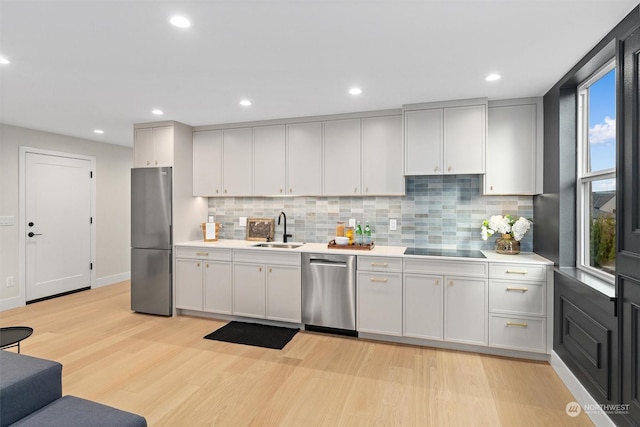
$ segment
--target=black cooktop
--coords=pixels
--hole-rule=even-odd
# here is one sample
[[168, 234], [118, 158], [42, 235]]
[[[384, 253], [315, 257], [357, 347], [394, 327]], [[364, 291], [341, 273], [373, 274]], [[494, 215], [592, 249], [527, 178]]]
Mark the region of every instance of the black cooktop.
[[453, 250], [439, 249], [417, 248], [407, 248], [404, 253], [406, 255], [431, 256], [463, 257], [470, 258], [486, 258], [480, 250]]

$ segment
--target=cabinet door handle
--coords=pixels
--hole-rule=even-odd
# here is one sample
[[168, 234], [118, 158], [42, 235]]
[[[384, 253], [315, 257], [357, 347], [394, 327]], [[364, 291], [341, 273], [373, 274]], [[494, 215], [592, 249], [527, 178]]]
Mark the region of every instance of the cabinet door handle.
[[528, 327], [528, 324], [524, 322], [513, 322], [507, 321], [506, 324], [508, 326], [512, 326], [521, 327], [525, 328]]
[[208, 263], [205, 264], [207, 269], [208, 267], [209, 269], [209, 264]]
[[198, 267], [200, 267], [200, 263], [198, 261], [197, 266]]
[[269, 270], [269, 273], [272, 273], [272, 268], [269, 268], [268, 272]]
[[526, 275], [527, 273], [527, 271], [511, 270], [506, 270], [506, 274], [517, 274]]
[[259, 272], [262, 272], [262, 267], [259, 267]]
[[523, 293], [528, 291], [528, 288], [523, 288], [507, 287], [506, 290], [509, 291], [518, 291], [523, 292]]
[[199, 256], [207, 256], [209, 255], [208, 252], [196, 252], [196, 255]]
[[494, 190], [494, 186], [492, 186], [494, 185], [490, 186], [490, 190], [493, 191]]
[[439, 171], [439, 167], [437, 165], [434, 169], [434, 172], [438, 172]]
[[453, 286], [454, 284], [454, 283], [451, 279], [448, 283], [449, 286]]
[[216, 194], [220, 193], [219, 192], [218, 188], [217, 190], [216, 188]]
[[387, 267], [388, 265], [388, 263], [371, 262], [370, 264], [373, 268], [373, 266], [383, 267]]
[[373, 277], [369, 279], [371, 280], [369, 281], [374, 282], [380, 282], [385, 283], [389, 280], [386, 278], [379, 278]]
[[292, 193], [292, 188], [291, 189], [290, 187], [289, 192]]
[[283, 193], [283, 189], [281, 187], [279, 191], [280, 193], [281, 195]]
[[448, 171], [452, 171], [452, 166], [448, 166]]
[[150, 161], [147, 160], [146, 163], [147, 166], [150, 165]]
[[354, 187], [354, 192], [357, 192], [357, 187]]

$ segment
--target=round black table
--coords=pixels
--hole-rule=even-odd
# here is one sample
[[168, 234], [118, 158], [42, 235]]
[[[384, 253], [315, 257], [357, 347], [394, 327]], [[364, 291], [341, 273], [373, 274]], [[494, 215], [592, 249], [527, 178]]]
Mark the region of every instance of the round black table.
[[33, 328], [24, 326], [15, 326], [11, 327], [4, 327], [0, 328], [0, 350], [12, 347], [18, 347], [18, 353], [20, 353], [20, 342], [25, 339], [29, 337], [33, 332]]

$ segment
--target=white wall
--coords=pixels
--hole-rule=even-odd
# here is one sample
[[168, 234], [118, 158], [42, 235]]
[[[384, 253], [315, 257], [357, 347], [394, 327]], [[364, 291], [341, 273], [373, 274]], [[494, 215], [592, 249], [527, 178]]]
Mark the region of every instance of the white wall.
[[[15, 226], [0, 226], [0, 311], [15, 306], [15, 300], [19, 293], [19, 285], [23, 272], [19, 271], [19, 234], [18, 223], [19, 217], [18, 182], [19, 146], [25, 146], [55, 151], [92, 156], [96, 158], [96, 216], [94, 220], [96, 224], [96, 253], [94, 267], [96, 271], [96, 286], [106, 285], [128, 278], [130, 273], [130, 170], [133, 164], [132, 148], [87, 140], [29, 129], [0, 124], [0, 216], [14, 216]], [[7, 276], [14, 276], [15, 287], [5, 287]]]

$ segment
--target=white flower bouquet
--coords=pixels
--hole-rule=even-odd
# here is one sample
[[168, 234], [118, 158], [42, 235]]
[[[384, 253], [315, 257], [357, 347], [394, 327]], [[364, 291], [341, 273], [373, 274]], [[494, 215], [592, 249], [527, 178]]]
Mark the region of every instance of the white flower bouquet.
[[523, 217], [517, 218], [511, 215], [494, 215], [488, 220], [484, 220], [481, 227], [481, 235], [483, 240], [487, 240], [491, 236], [496, 233], [503, 235], [503, 238], [507, 238], [506, 234], [517, 241], [521, 240], [529, 229], [531, 225], [531, 221]]

